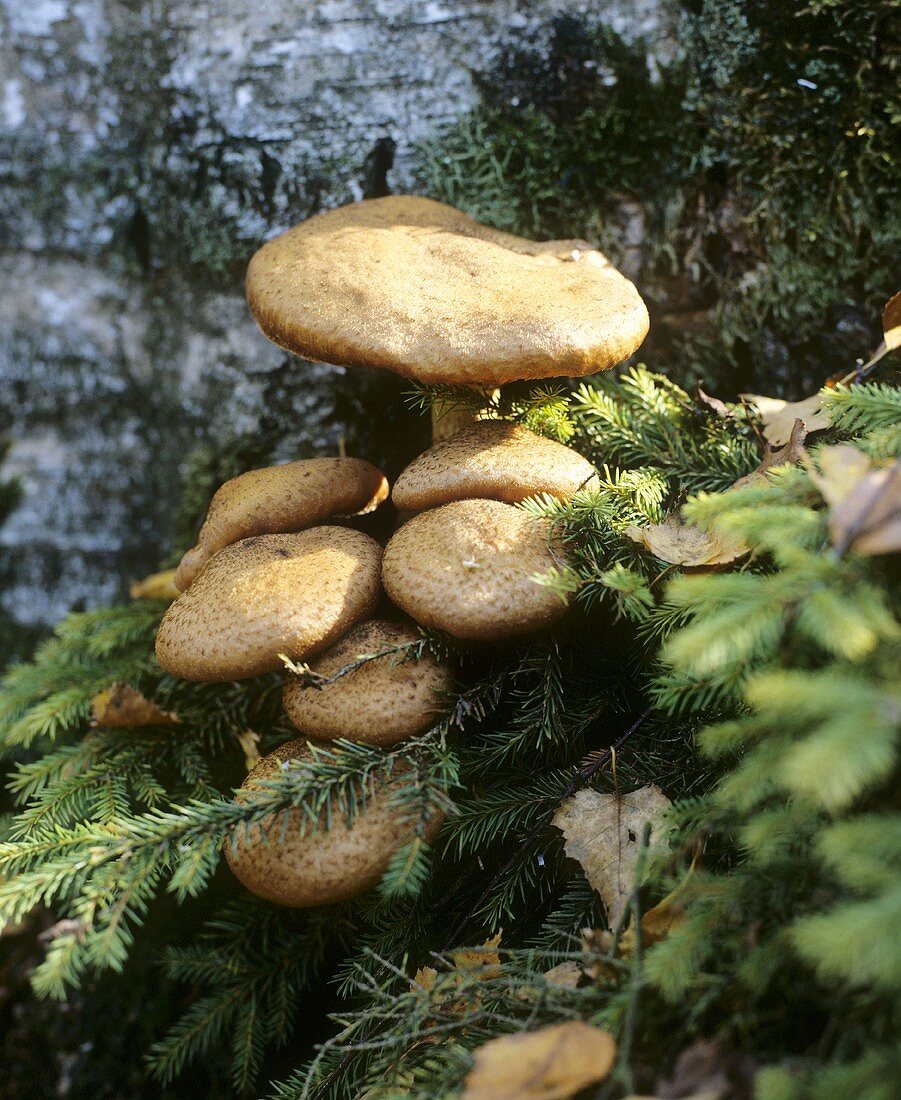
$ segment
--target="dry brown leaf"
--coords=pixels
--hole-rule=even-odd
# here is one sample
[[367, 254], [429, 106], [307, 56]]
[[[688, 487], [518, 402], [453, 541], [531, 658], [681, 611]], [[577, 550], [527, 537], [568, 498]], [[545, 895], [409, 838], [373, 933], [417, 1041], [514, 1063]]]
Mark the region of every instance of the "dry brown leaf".
[[730, 487], [730, 491], [752, 485], [767, 482], [766, 475], [769, 470], [784, 465], [797, 465], [806, 453], [803, 445], [808, 432], [802, 420], [796, 418], [789, 441], [782, 447], [775, 449], [769, 449], [762, 459], [757, 469], [739, 479]]
[[142, 579], [131, 582], [129, 592], [132, 599], [163, 599], [172, 601], [180, 595], [180, 591], [175, 586], [174, 579], [176, 570], [172, 569], [148, 575]]
[[[645, 912], [640, 921], [641, 937], [641, 944], [646, 947], [664, 940], [674, 928], [678, 927], [684, 920], [685, 908], [684, 900], [680, 897], [681, 887], [679, 887], [655, 906]], [[627, 958], [635, 948], [635, 932], [631, 924], [620, 937], [618, 954]]]
[[452, 954], [455, 970], [460, 971], [480, 971], [480, 977], [488, 978], [496, 976], [499, 972], [501, 962], [498, 950], [502, 936], [501, 930], [495, 936], [489, 939], [479, 948], [459, 950]]
[[660, 524], [653, 524], [641, 529], [631, 524], [625, 531], [625, 535], [652, 552], [657, 557], [666, 562], [688, 569], [707, 569], [732, 563], [748, 553], [748, 547], [742, 542], [714, 532], [706, 532], [694, 525], [686, 525], [675, 515], [670, 515]]
[[783, 400], [759, 395], [745, 393], [740, 395], [743, 399], [756, 408], [761, 418], [764, 436], [772, 446], [779, 447], [789, 443], [792, 437], [795, 421], [800, 419], [809, 433], [823, 430], [831, 426], [831, 420], [819, 393], [798, 402], [787, 402]]
[[155, 703], [147, 698], [138, 690], [123, 682], [117, 682], [95, 695], [91, 700], [92, 726], [113, 727], [166, 726], [180, 723], [180, 719], [172, 712], [163, 710]]
[[653, 784], [621, 796], [588, 789], [578, 791], [561, 805], [554, 816], [553, 823], [564, 834], [566, 854], [581, 864], [590, 884], [601, 895], [611, 929], [618, 927], [627, 910], [631, 896], [642, 836], [646, 824], [652, 824], [651, 845], [654, 840], [653, 826], [671, 805], [670, 800]]
[[616, 1058], [616, 1041], [610, 1033], [580, 1021], [568, 1021], [538, 1031], [509, 1035], [490, 1040], [474, 1052], [475, 1063], [465, 1080], [464, 1100], [565, 1100], [587, 1087], [603, 1080], [609, 1075]]
[[885, 345], [888, 351], [897, 350], [901, 345], [901, 292], [898, 292], [889, 299], [884, 308], [882, 319]]
[[712, 411], [718, 416], [725, 419], [733, 419], [735, 414], [733, 410], [723, 401], [706, 393], [699, 383], [696, 387], [696, 396], [698, 400]]
[[820, 471], [810, 468], [810, 476], [830, 507], [829, 526], [832, 543], [841, 554], [850, 549], [867, 557], [901, 551], [901, 460], [888, 467], [875, 466], [867, 455], [849, 444], [822, 448], [816, 453]]
[[431, 967], [421, 967], [415, 973], [411, 987], [412, 991], [420, 990], [430, 994], [434, 988], [437, 980], [438, 974], [437, 970]]
[[543, 976], [547, 984], [567, 988], [576, 988], [583, 975], [582, 967], [574, 960], [568, 960], [546, 971]]

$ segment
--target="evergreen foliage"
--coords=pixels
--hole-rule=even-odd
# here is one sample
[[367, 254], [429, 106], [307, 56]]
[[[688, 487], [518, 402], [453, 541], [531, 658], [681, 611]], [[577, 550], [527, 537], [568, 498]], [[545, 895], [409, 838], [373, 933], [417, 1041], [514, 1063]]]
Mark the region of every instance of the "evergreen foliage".
[[[233, 1092], [288, 1098], [452, 1094], [458, 1087], [480, 1042], [499, 1033], [580, 1017], [609, 1027], [620, 1039], [620, 1060], [605, 1096], [649, 1089], [696, 1035], [712, 1035], [755, 1056], [763, 1099], [832, 1097], [849, 1082], [865, 1100], [888, 1096], [897, 1071], [901, 833], [896, 798], [899, 730], [897, 585], [886, 560], [833, 551], [816, 474], [817, 443], [800, 466], [783, 466], [733, 489], [759, 463], [755, 422], [741, 404], [717, 413], [663, 377], [638, 367], [564, 395], [547, 391], [505, 398], [497, 413], [564, 431], [601, 471], [599, 483], [566, 503], [538, 498], [524, 507], [550, 518], [569, 550], [569, 564], [541, 579], [574, 604], [563, 632], [491, 650], [455, 648], [463, 665], [453, 714], [424, 735], [386, 750], [340, 741], [267, 785], [256, 800], [234, 801], [251, 733], [263, 751], [293, 737], [280, 708], [280, 679], [273, 676], [232, 684], [182, 684], [163, 674], [150, 654], [162, 605], [147, 602], [69, 617], [28, 663], [8, 672], [0, 705], [0, 728], [18, 810], [0, 843], [0, 918], [13, 924], [46, 905], [59, 918], [32, 981], [37, 995], [60, 998], [104, 973], [128, 1001], [127, 977], [144, 923], [153, 920], [166, 980], [183, 991], [170, 1027], [147, 1053], [148, 1071], [162, 1087], [204, 1064], [228, 1062]], [[302, 806], [312, 828], [354, 809], [393, 774], [392, 801], [411, 829], [378, 890], [342, 906], [297, 913], [251, 899], [219, 866], [222, 847], [267, 813]], [[633, 895], [631, 929], [579, 940], [580, 929], [604, 927], [602, 907], [550, 821], [563, 799], [583, 785], [618, 793], [654, 782], [674, 800], [669, 848], [651, 858], [649, 881]], [[743, 539], [750, 553], [727, 572], [686, 573], [652, 556], [624, 533], [680, 508], [685, 521]], [[829, 392], [835, 426], [828, 435], [884, 456], [899, 424], [897, 388], [871, 381]], [[125, 729], [90, 726], [91, 698], [115, 681], [125, 681], [180, 718], [178, 725]], [[675, 888], [683, 914], [662, 942], [640, 946], [640, 915]], [[330, 974], [337, 999], [330, 1035], [308, 1025]], [[433, 851], [420, 838], [420, 825], [437, 803], [450, 813]], [[546, 973], [567, 960], [594, 976], [575, 987], [558, 985]], [[416, 402], [455, 400], [453, 393], [419, 394]], [[414, 651], [446, 644], [425, 635]], [[462, 948], [501, 935], [478, 952]]]

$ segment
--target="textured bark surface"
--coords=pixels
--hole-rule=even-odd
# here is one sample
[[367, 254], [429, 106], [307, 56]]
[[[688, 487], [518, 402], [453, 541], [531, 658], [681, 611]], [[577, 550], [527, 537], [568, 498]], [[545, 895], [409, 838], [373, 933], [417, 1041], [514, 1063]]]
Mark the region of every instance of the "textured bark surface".
[[[3, 473], [22, 477], [26, 499], [0, 532], [0, 605], [23, 622], [51, 622], [71, 608], [120, 596], [128, 579], [155, 568], [171, 534], [180, 465], [192, 448], [257, 431], [286, 358], [255, 331], [243, 301], [241, 277], [246, 258], [266, 236], [310, 214], [343, 201], [411, 187], [416, 141], [458, 116], [476, 100], [473, 74], [486, 69], [507, 36], [547, 23], [556, 13], [597, 7], [544, 0], [124, 0], [0, 0], [0, 280], [0, 431], [9, 431], [13, 445]], [[334, 372], [310, 367], [287, 392], [297, 429], [286, 457], [334, 452], [341, 426], [332, 415]], [[652, 0], [616, 0], [603, 15], [622, 32], [660, 33], [660, 5]]]

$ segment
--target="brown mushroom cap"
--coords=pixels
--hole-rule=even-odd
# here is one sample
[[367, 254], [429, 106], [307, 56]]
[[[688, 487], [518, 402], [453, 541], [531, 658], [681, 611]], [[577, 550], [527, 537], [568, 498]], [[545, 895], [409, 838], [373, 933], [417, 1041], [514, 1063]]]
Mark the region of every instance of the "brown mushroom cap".
[[366, 513], [377, 507], [388, 496], [388, 483], [381, 471], [366, 461], [355, 458], [321, 457], [248, 471], [224, 483], [213, 496], [196, 545], [184, 555], [174, 577], [176, 585], [182, 592], [190, 585], [213, 553], [238, 540], [259, 534], [292, 532], [317, 525], [332, 517]]
[[[376, 885], [386, 870], [392, 854], [410, 833], [410, 823], [399, 821], [397, 811], [385, 803], [390, 781], [373, 794], [350, 827], [340, 813], [333, 815], [329, 829], [317, 831], [300, 807], [269, 816], [253, 826], [234, 844], [226, 842], [225, 853], [228, 864], [239, 881], [256, 896], [289, 907], [311, 907], [348, 900]], [[259, 761], [241, 786], [248, 798], [261, 782], [279, 777], [287, 760], [309, 760], [312, 754], [305, 739], [287, 742]], [[432, 841], [441, 827], [443, 815], [437, 812], [426, 825], [425, 840]], [[286, 826], [283, 813], [289, 814]]]
[[356, 623], [370, 615], [378, 602], [381, 547], [374, 539], [358, 531], [336, 527], [321, 527], [294, 534], [259, 535], [232, 544], [215, 553], [195, 582], [166, 610], [155, 641], [158, 663], [175, 676], [194, 681], [227, 681], [274, 671], [281, 667], [279, 652], [300, 660], [319, 653]]
[[[377, 745], [390, 746], [431, 726], [446, 706], [441, 696], [452, 689], [453, 677], [450, 667], [427, 653], [417, 659], [406, 659], [403, 651], [371, 660], [322, 688], [307, 686], [291, 675], [286, 680], [283, 699], [288, 718], [304, 734], [319, 741], [340, 738]], [[372, 620], [358, 625], [310, 665], [314, 671], [329, 678], [366, 655], [381, 653], [398, 646], [421, 641], [420, 634], [408, 626], [383, 620]]]
[[491, 386], [517, 379], [586, 375], [610, 368], [634, 353], [649, 329], [647, 311], [635, 287], [609, 264], [605, 257], [582, 241], [533, 242], [491, 229], [452, 207], [420, 197], [392, 196], [348, 205], [314, 217], [268, 242], [252, 257], [247, 274], [247, 301], [262, 331], [276, 344], [304, 357], [340, 365], [381, 367], [423, 382]]
[[546, 493], [566, 501], [581, 487], [597, 478], [594, 466], [571, 448], [541, 436], [522, 426], [502, 421], [484, 420], [431, 447], [407, 466], [399, 476], [392, 491], [393, 502], [400, 511], [419, 511], [456, 500], [487, 497], [515, 504], [532, 495]]
[[557, 595], [533, 581], [534, 573], [544, 573], [556, 564], [548, 546], [549, 525], [508, 504], [492, 500], [462, 500], [415, 515], [396, 532], [388, 544], [383, 558], [382, 581], [390, 598], [422, 626], [440, 629], [460, 639], [493, 640], [531, 632], [557, 621], [567, 610]]

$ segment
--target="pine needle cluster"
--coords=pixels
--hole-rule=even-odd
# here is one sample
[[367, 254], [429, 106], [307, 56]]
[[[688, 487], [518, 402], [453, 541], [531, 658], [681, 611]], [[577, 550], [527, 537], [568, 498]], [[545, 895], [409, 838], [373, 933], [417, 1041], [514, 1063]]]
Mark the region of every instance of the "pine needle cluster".
[[[159, 966], [177, 991], [170, 1027], [145, 1054], [148, 1074], [162, 1086], [205, 1063], [229, 1064], [233, 1092], [279, 1098], [452, 1095], [460, 1086], [478, 1044], [497, 1034], [578, 1018], [605, 1025], [620, 1039], [620, 1059], [604, 1095], [648, 1091], [694, 1037], [712, 1036], [753, 1056], [763, 1098], [888, 1097], [897, 1078], [901, 829], [896, 796], [899, 728], [897, 586], [886, 559], [834, 549], [813, 440], [801, 466], [782, 466], [735, 488], [760, 462], [756, 423], [743, 405], [718, 412], [660, 376], [638, 368], [567, 393], [521, 394], [492, 410], [568, 440], [597, 464], [600, 478], [566, 503], [538, 498], [523, 506], [549, 519], [568, 552], [566, 563], [540, 580], [572, 604], [564, 630], [508, 646], [461, 651], [460, 689], [450, 715], [423, 736], [386, 750], [341, 741], [267, 784], [253, 801], [235, 801], [250, 745], [262, 752], [294, 736], [281, 711], [278, 676], [230, 684], [184, 684], [164, 675], [151, 654], [162, 605], [148, 602], [70, 617], [29, 663], [8, 672], [0, 705], [0, 733], [17, 810], [0, 843], [0, 921], [12, 926], [44, 906], [58, 919], [32, 983], [38, 996], [63, 998], [90, 979], [122, 983], [123, 1000], [136, 941], [153, 915]], [[376, 891], [341, 906], [297, 913], [249, 898], [222, 866], [222, 849], [271, 812], [300, 807], [311, 829], [348, 817], [391, 777], [393, 807], [414, 823], [439, 804], [449, 817], [433, 849], [413, 830]], [[622, 950], [624, 929], [582, 939], [582, 929], [605, 930], [604, 908], [550, 820], [566, 796], [585, 785], [616, 795], [655, 782], [674, 802], [667, 851], [648, 855], [650, 875], [631, 900], [632, 953]], [[685, 522], [741, 540], [748, 552], [724, 572], [686, 572], [657, 558], [627, 534], [679, 509]], [[847, 439], [879, 461], [894, 454], [901, 402], [892, 386], [869, 382], [831, 393], [832, 441]], [[114, 682], [125, 682], [177, 717], [179, 723], [123, 729], [91, 724], [92, 698]], [[683, 913], [662, 942], [641, 945], [641, 914], [677, 888]], [[552, 968], [575, 966], [579, 981], [560, 985]], [[276, 1050], [292, 1051], [287, 1070], [273, 1076]], [[323, 989], [335, 1007], [327, 1031], [321, 1018]], [[444, 392], [415, 399], [455, 400]]]

